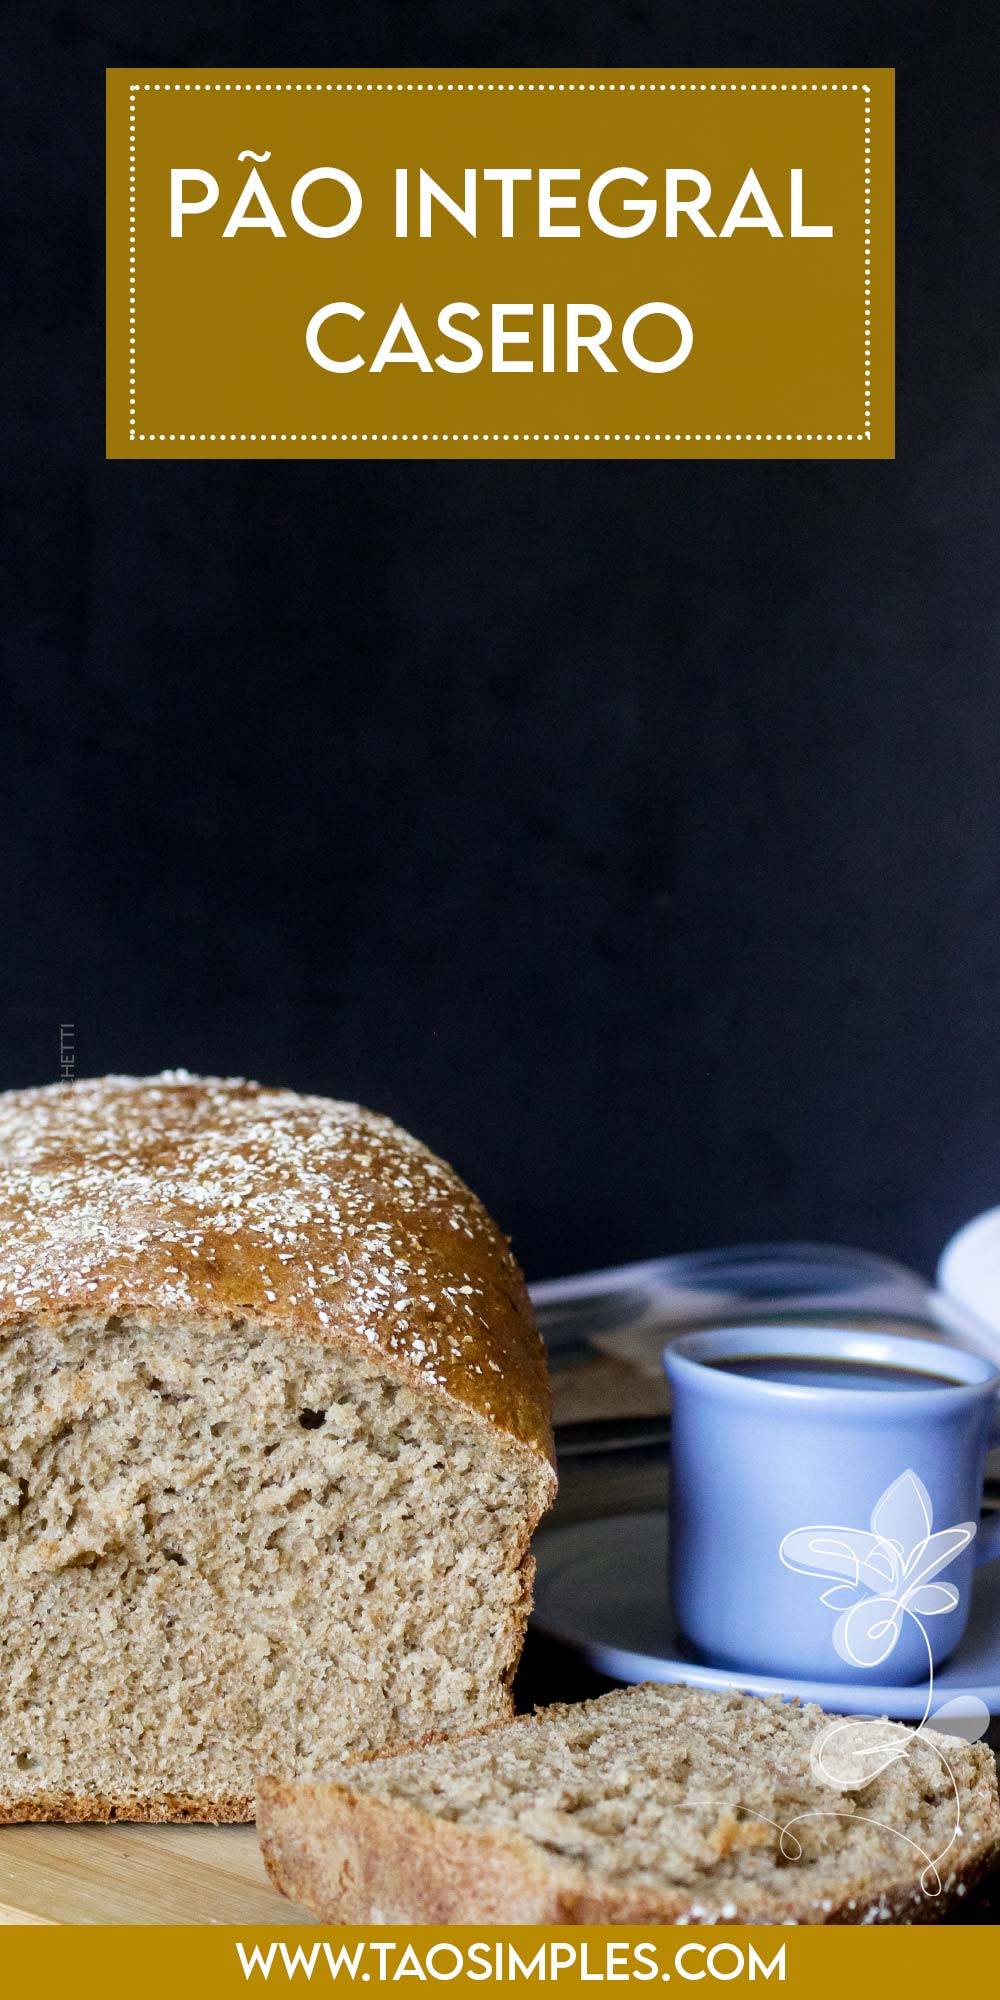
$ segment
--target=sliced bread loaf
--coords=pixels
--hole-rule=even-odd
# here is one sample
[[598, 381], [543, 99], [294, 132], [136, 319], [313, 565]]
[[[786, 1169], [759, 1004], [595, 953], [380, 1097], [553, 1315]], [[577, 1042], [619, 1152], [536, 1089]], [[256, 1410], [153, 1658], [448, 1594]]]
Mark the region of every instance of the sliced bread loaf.
[[0, 1819], [250, 1819], [257, 1772], [307, 1772], [435, 1730], [473, 1727], [506, 1718], [531, 1592], [530, 1532], [554, 1493], [544, 1357], [521, 1277], [500, 1232], [451, 1170], [389, 1121], [346, 1104], [174, 1073], [153, 1080], [114, 1078], [0, 1097]]
[[299, 1783], [270, 1779], [259, 1787], [258, 1824], [266, 1866], [280, 1888], [325, 1921], [340, 1923], [698, 1922], [815, 1923], [909, 1922], [935, 1920], [1000, 1853], [1000, 1816], [994, 1760], [989, 1750], [891, 1724], [872, 1725], [895, 1760], [868, 1783], [834, 1791], [812, 1773], [812, 1749], [830, 1721], [819, 1708], [681, 1687], [643, 1686], [574, 1706], [561, 1706], [463, 1740], [428, 1744]]

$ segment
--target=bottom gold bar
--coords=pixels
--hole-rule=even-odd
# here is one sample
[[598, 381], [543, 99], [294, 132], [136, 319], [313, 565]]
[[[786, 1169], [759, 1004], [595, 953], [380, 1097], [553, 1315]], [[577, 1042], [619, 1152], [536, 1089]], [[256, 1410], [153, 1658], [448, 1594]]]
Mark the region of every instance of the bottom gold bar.
[[908, 2000], [939, 2000], [943, 1989], [997, 1976], [997, 1928], [656, 1927], [383, 1927], [368, 1929], [100, 1925], [56, 1927], [11, 1925], [0, 1943], [0, 1958], [7, 1990], [58, 1992], [88, 2000], [139, 1992], [144, 2000], [201, 2000], [201, 1996], [338, 1991], [367, 1987], [446, 1988], [457, 1994], [558, 1988], [567, 1997], [606, 1988], [757, 1988], [770, 1994], [783, 1987], [816, 2000], [850, 1991], [851, 2000], [883, 2000], [888, 1985], [904, 1982]]

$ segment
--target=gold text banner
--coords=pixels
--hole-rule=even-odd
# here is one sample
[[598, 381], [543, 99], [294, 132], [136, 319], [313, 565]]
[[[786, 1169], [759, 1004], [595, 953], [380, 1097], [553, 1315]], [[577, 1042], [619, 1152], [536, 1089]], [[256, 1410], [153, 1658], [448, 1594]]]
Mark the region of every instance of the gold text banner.
[[108, 453], [120, 457], [891, 457], [893, 449], [893, 73], [888, 70], [617, 71], [116, 70], [108, 72]]

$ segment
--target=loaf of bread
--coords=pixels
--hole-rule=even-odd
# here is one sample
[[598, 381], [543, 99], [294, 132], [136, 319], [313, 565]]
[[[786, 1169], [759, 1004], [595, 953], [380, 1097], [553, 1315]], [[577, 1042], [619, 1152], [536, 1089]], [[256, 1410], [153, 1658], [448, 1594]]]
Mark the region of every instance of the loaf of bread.
[[643, 1686], [574, 1706], [560, 1706], [462, 1740], [423, 1746], [296, 1784], [274, 1778], [261, 1783], [257, 1822], [266, 1865], [279, 1887], [327, 1923], [866, 1923], [930, 1921], [940, 1917], [1000, 1855], [1000, 1817], [994, 1756], [985, 1748], [890, 1724], [871, 1724], [891, 1762], [869, 1781], [833, 1791], [813, 1773], [813, 1746], [832, 1721], [815, 1707], [679, 1687]]
[[304, 1773], [434, 1732], [505, 1720], [531, 1596], [530, 1533], [555, 1492], [545, 1361], [522, 1279], [502, 1235], [454, 1172], [391, 1122], [352, 1105], [177, 1072], [146, 1080], [115, 1077], [0, 1096], [0, 1819], [249, 1820], [257, 1772]]

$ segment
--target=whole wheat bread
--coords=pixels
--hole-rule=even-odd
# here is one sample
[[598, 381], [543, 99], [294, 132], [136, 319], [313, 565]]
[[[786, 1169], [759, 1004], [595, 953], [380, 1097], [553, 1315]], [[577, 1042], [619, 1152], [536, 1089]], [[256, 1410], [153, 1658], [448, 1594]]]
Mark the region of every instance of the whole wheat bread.
[[303, 1773], [424, 1734], [503, 1720], [531, 1597], [530, 1531], [554, 1493], [544, 1357], [520, 1275], [500, 1232], [451, 1170], [391, 1122], [350, 1105], [173, 1073], [153, 1080], [114, 1078], [0, 1097], [0, 1819], [250, 1819], [257, 1772]]
[[890, 1724], [871, 1724], [892, 1763], [869, 1782], [834, 1790], [814, 1774], [813, 1749], [832, 1721], [815, 1707], [679, 1687], [643, 1686], [574, 1706], [555, 1706], [527, 1719], [459, 1740], [427, 1744], [298, 1783], [269, 1778], [259, 1786], [258, 1826], [267, 1869], [284, 1892], [328, 1923], [700, 1922], [811, 1923], [917, 1922], [938, 1919], [1000, 1853], [1000, 1815], [994, 1759], [988, 1749]]

